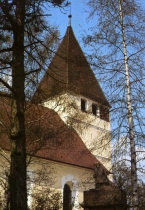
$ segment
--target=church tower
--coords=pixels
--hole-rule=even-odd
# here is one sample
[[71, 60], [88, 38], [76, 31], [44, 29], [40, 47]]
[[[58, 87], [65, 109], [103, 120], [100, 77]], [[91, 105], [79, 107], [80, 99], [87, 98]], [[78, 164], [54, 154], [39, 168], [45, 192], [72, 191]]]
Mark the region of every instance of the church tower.
[[63, 121], [67, 124], [69, 128], [73, 127], [77, 132], [86, 145], [96, 157], [99, 160], [109, 169], [111, 168], [111, 156], [110, 137], [110, 133], [109, 110], [110, 106], [86, 58], [78, 42], [75, 37], [72, 27], [68, 25], [66, 33], [46, 73], [42, 79], [34, 96], [33, 99], [34, 102], [43, 104], [44, 106], [54, 110], [59, 114]]

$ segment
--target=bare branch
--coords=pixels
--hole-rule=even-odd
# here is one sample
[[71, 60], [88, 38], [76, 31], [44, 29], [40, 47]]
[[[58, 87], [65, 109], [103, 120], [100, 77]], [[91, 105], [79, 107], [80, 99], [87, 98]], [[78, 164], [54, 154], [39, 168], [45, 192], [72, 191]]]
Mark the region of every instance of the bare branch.
[[14, 92], [11, 86], [1, 78], [0, 77], [0, 82], [7, 88], [12, 92], [14, 93]]

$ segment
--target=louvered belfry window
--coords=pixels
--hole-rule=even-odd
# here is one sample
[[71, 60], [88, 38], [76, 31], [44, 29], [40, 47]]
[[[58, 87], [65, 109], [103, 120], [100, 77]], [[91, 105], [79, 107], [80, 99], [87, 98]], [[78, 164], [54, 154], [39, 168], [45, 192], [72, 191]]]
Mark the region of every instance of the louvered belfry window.
[[86, 101], [83, 99], [81, 99], [81, 110], [85, 112], [86, 110]]
[[95, 115], [96, 117], [97, 113], [97, 106], [94, 104], [92, 104], [92, 111], [93, 115]]
[[100, 118], [108, 122], [109, 122], [109, 109], [102, 106], [100, 108]]

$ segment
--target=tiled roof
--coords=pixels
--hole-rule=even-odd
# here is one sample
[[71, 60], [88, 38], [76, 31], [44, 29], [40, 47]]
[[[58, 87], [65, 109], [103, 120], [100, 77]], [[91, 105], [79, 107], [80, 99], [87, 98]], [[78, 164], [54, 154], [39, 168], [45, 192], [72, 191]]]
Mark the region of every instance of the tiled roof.
[[[86, 147], [81, 139], [73, 128], [68, 128], [61, 119], [56, 112], [42, 106], [38, 106], [33, 104], [27, 104], [26, 109], [26, 126], [27, 148], [27, 154], [29, 155], [38, 157], [67, 164], [92, 169], [94, 168], [94, 164], [98, 161], [91, 153]], [[10, 150], [10, 143], [9, 139], [10, 129], [10, 101], [0, 97], [0, 122], [2, 126], [0, 126], [0, 147], [6, 150]]]
[[62, 42], [59, 47], [46, 73], [42, 79], [35, 94], [33, 98], [33, 101], [38, 102], [40, 102], [49, 98], [49, 97], [59, 93], [66, 90], [71, 91], [77, 94], [83, 95], [92, 99], [98, 102], [107, 106], [109, 106], [109, 104], [96, 78], [87, 61], [77, 40], [76, 39], [72, 29], [71, 26], [68, 26], [67, 30]]

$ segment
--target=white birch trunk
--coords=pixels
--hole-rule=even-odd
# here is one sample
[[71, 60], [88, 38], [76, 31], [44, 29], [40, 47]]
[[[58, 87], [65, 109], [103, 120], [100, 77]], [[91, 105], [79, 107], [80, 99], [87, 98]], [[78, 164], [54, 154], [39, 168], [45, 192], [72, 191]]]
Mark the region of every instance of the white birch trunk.
[[122, 0], [118, 0], [120, 12], [120, 21], [122, 33], [122, 41], [124, 53], [124, 61], [126, 80], [126, 97], [128, 113], [128, 118], [129, 132], [130, 144], [131, 162], [131, 173], [132, 191], [132, 206], [133, 210], [138, 210], [138, 199], [137, 174], [136, 158], [135, 143], [134, 136], [133, 119], [132, 111], [131, 96], [131, 89], [130, 82], [129, 69], [127, 53], [126, 38], [125, 33], [123, 16], [122, 5]]

